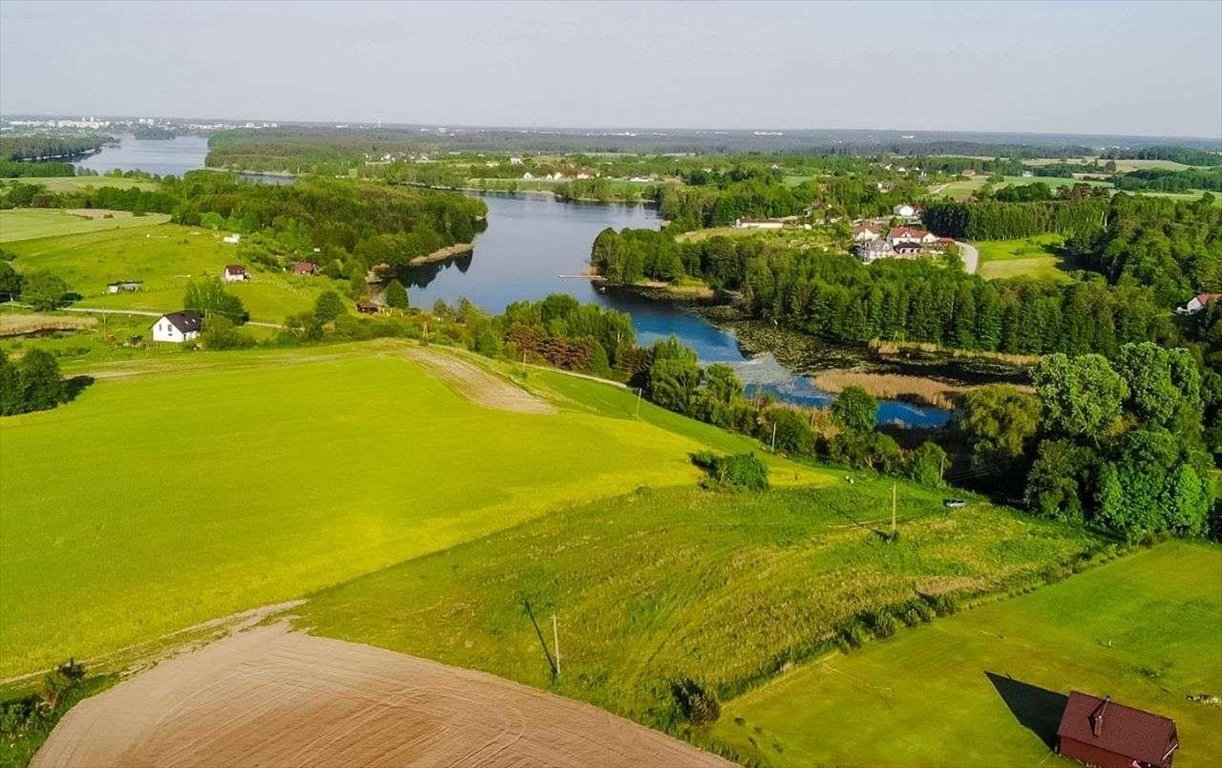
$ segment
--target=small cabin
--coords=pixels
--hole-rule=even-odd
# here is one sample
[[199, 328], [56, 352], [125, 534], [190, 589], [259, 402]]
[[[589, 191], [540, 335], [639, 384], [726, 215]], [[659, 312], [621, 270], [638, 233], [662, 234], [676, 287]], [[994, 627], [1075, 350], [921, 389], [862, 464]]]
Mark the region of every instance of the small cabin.
[[224, 237], [223, 242], [227, 244], [239, 244], [241, 237], [241, 235], [237, 233], [233, 233]]
[[132, 280], [124, 280], [108, 283], [107, 288], [107, 292], [111, 294], [134, 292], [139, 292], [142, 288], [142, 281]]
[[1075, 691], [1070, 693], [1057, 731], [1058, 751], [1061, 755], [1100, 768], [1171, 768], [1173, 756], [1179, 745], [1175, 723], [1168, 718], [1113, 702], [1110, 697], [1100, 698]]
[[360, 301], [356, 303], [356, 308], [359, 313], [366, 314], [377, 314], [380, 310], [379, 306], [375, 303], [367, 301]]
[[183, 310], [178, 312], [166, 314], [159, 318], [151, 328], [153, 340], [158, 342], [181, 343], [193, 340], [199, 337], [202, 327], [203, 317], [198, 312], [191, 310]]
[[223, 272], [222, 277], [225, 282], [238, 282], [252, 279], [250, 273], [241, 265], [232, 264], [225, 267]]
[[293, 274], [301, 276], [312, 276], [318, 274], [318, 267], [314, 263], [306, 261], [295, 261], [292, 268]]

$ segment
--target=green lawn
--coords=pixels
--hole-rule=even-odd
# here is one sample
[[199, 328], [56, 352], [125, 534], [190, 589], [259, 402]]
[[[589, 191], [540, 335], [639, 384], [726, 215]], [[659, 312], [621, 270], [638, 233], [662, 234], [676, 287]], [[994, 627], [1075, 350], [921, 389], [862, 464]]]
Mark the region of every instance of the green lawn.
[[[0, 419], [0, 677], [38, 669], [71, 656], [88, 658], [230, 613], [295, 597], [502, 529], [560, 507], [629, 491], [641, 485], [693, 484], [698, 476], [687, 455], [704, 447], [687, 427], [678, 434], [643, 420], [607, 417], [582, 407], [542, 416], [475, 407], [403, 356], [401, 343], [381, 342], [302, 350], [180, 354], [115, 364], [74, 402], [52, 411]], [[607, 386], [584, 381], [565, 396], [578, 399]]]
[[1178, 542], [1120, 559], [1024, 597], [989, 605], [912, 630], [847, 656], [837, 655], [804, 667], [727, 705], [711, 736], [762, 763], [775, 765], [1032, 767], [1043, 764], [1074, 765], [1051, 757], [1039, 734], [1054, 733], [1062, 704], [1057, 695], [1077, 689], [1175, 718], [1182, 746], [1174, 761], [1181, 767], [1222, 765], [1222, 709], [1187, 701], [1185, 696], [1203, 693], [1222, 694], [1222, 547]]
[[1057, 251], [1064, 241], [1064, 237], [1056, 234], [1045, 234], [1023, 239], [998, 241], [982, 241], [974, 242], [980, 253], [979, 275], [987, 279], [999, 279], [1019, 276], [1068, 282], [1071, 278], [1062, 268], [1063, 260]]
[[38, 238], [106, 231], [111, 232], [133, 227], [146, 227], [168, 221], [169, 216], [164, 214], [149, 214], [145, 216], [107, 219], [93, 219], [74, 215], [63, 209], [41, 209], [25, 208], [19, 209], [0, 210], [0, 243], [10, 243]]
[[[222, 233], [196, 227], [162, 224], [30, 240], [14, 243], [5, 248], [18, 255], [14, 263], [19, 271], [45, 269], [65, 279], [70, 289], [84, 296], [77, 306], [158, 311], [180, 310], [187, 282], [205, 275], [219, 276], [226, 264], [241, 263], [241, 247], [221, 243]], [[240, 297], [254, 321], [281, 322], [286, 315], [310, 309], [320, 292], [339, 284], [322, 277], [301, 277], [281, 272], [264, 271], [247, 264], [254, 279], [226, 287]], [[106, 294], [106, 283], [127, 279], [144, 280], [143, 290], [134, 293]]]
[[[1080, 531], [1042, 523], [976, 500], [966, 509], [948, 514], [939, 492], [899, 483], [900, 542], [885, 542], [874, 522], [889, 515], [892, 481], [860, 476], [855, 484], [843, 482], [844, 471], [827, 471], [818, 485], [731, 496], [688, 488], [651, 489], [553, 514], [501, 533], [384, 570], [315, 595], [299, 610], [301, 625], [318, 634], [372, 644], [485, 671], [587, 701], [655, 727], [674, 729], [670, 682], [689, 676], [727, 695], [798, 660], [832, 646], [838, 632], [867, 611], [908, 605], [921, 592], [977, 593], [1032, 582], [1049, 564], [1073, 560], [1099, 543]], [[562, 674], [554, 681], [527, 604], [552, 648], [550, 615], [558, 615]]]

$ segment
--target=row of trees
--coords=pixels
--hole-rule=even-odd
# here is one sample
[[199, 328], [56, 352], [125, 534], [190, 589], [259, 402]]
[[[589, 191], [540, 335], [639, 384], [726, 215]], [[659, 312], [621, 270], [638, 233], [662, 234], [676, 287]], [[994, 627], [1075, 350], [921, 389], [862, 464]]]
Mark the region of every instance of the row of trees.
[[937, 202], [928, 205], [922, 218], [929, 230], [940, 236], [978, 240], [1002, 240], [1023, 238], [1045, 233], [1059, 233], [1068, 234], [1101, 229], [1105, 226], [1108, 202], [1100, 197], [1084, 199], [1030, 202], [1009, 202], [985, 201], [973, 203]]
[[12, 161], [33, 161], [51, 159], [70, 159], [101, 148], [106, 144], [114, 140], [108, 136], [93, 134], [75, 136], [56, 136], [39, 134], [23, 136], [8, 136], [0, 137], [0, 158]]
[[1113, 362], [1094, 354], [1072, 357], [1059, 354], [1048, 356], [1033, 370], [1034, 395], [1001, 384], [974, 390], [966, 396], [959, 428], [970, 447], [974, 478], [988, 485], [1014, 485], [1016, 479], [1026, 478], [1022, 492], [1031, 511], [1042, 516], [1094, 524], [1131, 536], [1168, 531], [1193, 535], [1206, 532], [1214, 499], [1210, 475], [1213, 464], [1205, 446], [1202, 422], [1204, 399], [1200, 369], [1188, 351], [1146, 343], [1124, 345]]

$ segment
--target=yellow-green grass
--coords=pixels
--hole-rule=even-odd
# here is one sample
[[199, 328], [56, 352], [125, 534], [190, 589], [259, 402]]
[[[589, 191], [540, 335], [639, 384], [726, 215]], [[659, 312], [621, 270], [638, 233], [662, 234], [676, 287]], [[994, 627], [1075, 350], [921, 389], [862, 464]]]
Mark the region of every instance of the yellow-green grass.
[[[226, 264], [241, 263], [240, 248], [222, 242], [222, 233], [173, 223], [21, 241], [6, 248], [17, 255], [14, 265], [21, 271], [44, 269], [64, 279], [71, 290], [85, 297], [76, 306], [151, 311], [173, 311], [181, 308], [187, 283], [203, 276], [220, 276]], [[281, 272], [265, 271], [248, 264], [253, 280], [228, 284], [227, 289], [241, 298], [253, 321], [280, 322], [288, 315], [309, 309], [322, 291], [337, 284], [322, 277], [303, 277]], [[143, 280], [142, 290], [130, 293], [107, 294], [106, 286], [110, 281]]]
[[90, 218], [74, 215], [63, 209], [22, 208], [18, 209], [0, 210], [0, 243], [5, 243], [74, 234], [121, 230], [136, 227], [146, 227], [168, 221], [170, 216], [163, 214], [148, 214], [142, 217]]
[[159, 183], [150, 179], [103, 176], [75, 176], [73, 177], [26, 177], [8, 180], [22, 183], [42, 185], [52, 192], [71, 192], [89, 188], [111, 187], [121, 189], [136, 188], [146, 190], [154, 190], [159, 188]]
[[846, 656], [836, 655], [801, 668], [728, 704], [710, 736], [765, 765], [912, 766], [986, 766], [1000, 768], [1074, 764], [1051, 757], [1044, 739], [1055, 733], [1062, 703], [1058, 696], [1077, 689], [1165, 715], [1176, 721], [1183, 749], [1175, 757], [1176, 766], [1218, 766], [1222, 760], [1222, 710], [1186, 700], [1188, 695], [1222, 693], [1222, 547], [1171, 542], [1112, 562], [1026, 596], [979, 607], [969, 612], [909, 631]]
[[[610, 418], [580, 407], [544, 416], [485, 409], [465, 400], [405, 356], [403, 343], [382, 342], [301, 350], [185, 354], [113, 365], [74, 401], [52, 411], [0, 418], [0, 677], [38, 670], [68, 657], [89, 658], [226, 614], [287, 599], [502, 529], [558, 507], [630, 491], [640, 485], [693, 484], [698, 476], [687, 455], [706, 444], [643, 420]], [[584, 382], [565, 393], [576, 400], [607, 385]]]
[[1222, 207], [1222, 193], [1216, 192], [1209, 192], [1202, 190], [1190, 190], [1192, 191], [1182, 193], [1168, 192], [1141, 192], [1142, 195], [1166, 198], [1179, 201], [1198, 201], [1206, 194], [1210, 194], [1213, 199], [1213, 205], [1216, 207]]
[[[954, 514], [944, 509], [939, 491], [898, 483], [900, 539], [886, 541], [892, 481], [858, 476], [856, 484], [845, 483], [842, 470], [806, 487], [736, 495], [686, 488], [650, 489], [554, 514], [485, 538], [387, 569], [315, 595], [299, 609], [300, 625], [317, 634], [363, 642], [492, 673], [590, 702], [658, 728], [675, 728], [671, 683], [689, 677], [727, 696], [833, 644], [838, 633], [865, 612], [907, 604], [922, 592], [974, 593], [1029, 584], [1050, 564], [1074, 560], [1099, 544], [1080, 530], [1038, 522], [978, 500]], [[562, 673], [554, 680], [540, 640], [552, 648], [550, 616], [557, 615]]]
[[980, 254], [979, 274], [986, 279], [996, 279], [1022, 276], [1031, 278], [1065, 281], [1072, 279], [1062, 269], [1063, 258], [1058, 254], [1058, 248], [1064, 243], [1064, 237], [1056, 234], [1043, 234], [1024, 239], [997, 241], [979, 241], [974, 243]]

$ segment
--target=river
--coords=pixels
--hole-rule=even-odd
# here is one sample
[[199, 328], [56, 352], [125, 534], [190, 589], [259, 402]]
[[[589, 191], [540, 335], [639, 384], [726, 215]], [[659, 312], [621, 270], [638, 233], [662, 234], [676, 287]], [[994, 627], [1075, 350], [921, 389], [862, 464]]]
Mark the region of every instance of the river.
[[[498, 313], [514, 300], [538, 299], [555, 292], [567, 293], [583, 301], [594, 301], [631, 314], [641, 345], [672, 335], [696, 351], [702, 363], [725, 363], [734, 367], [752, 392], [765, 391], [787, 402], [824, 407], [832, 397], [815, 386], [813, 378], [788, 371], [770, 355], [745, 356], [732, 333], [717, 327], [699, 316], [667, 304], [595, 291], [589, 280], [579, 277], [587, 268], [590, 248], [596, 235], [605, 228], [643, 228], [660, 226], [656, 212], [647, 206], [558, 202], [549, 196], [485, 194], [489, 227], [477, 236], [474, 251], [444, 262], [413, 268], [408, 292], [414, 307], [430, 307], [438, 298], [452, 303], [464, 297], [489, 312]], [[177, 175], [203, 167], [208, 145], [203, 137], [185, 136], [169, 140], [141, 140], [125, 135], [118, 146], [109, 146], [77, 164], [102, 172], [116, 168]], [[949, 412], [896, 401], [880, 402], [879, 422], [898, 422], [919, 426], [936, 426], [948, 421]], [[258, 177], [259, 182], [285, 183], [282, 177]]]

